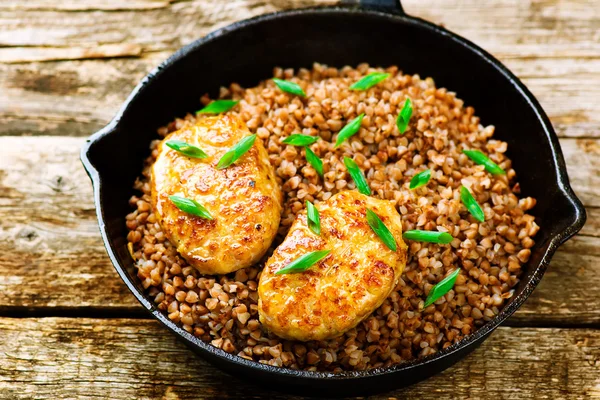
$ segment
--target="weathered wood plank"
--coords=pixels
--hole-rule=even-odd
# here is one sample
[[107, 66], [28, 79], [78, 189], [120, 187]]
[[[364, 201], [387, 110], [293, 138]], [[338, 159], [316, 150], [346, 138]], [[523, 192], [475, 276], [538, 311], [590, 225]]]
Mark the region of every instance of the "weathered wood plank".
[[550, 118], [559, 137], [600, 137], [600, 116], [594, 110], [596, 102], [594, 99], [600, 98], [600, 85], [594, 88], [586, 86], [592, 82], [600, 82], [600, 59], [546, 59], [542, 58], [528, 59], [511, 59], [501, 58], [504, 63], [520, 78], [536, 97]]
[[[151, 7], [141, 10], [135, 6], [130, 9], [117, 0], [104, 2], [99, 8], [111, 9], [115, 12], [84, 12], [87, 5], [101, 2], [88, 0], [80, 7], [83, 12], [75, 13], [61, 10], [61, 6], [48, 9], [46, 0], [33, 2], [30, 8], [16, 7], [0, 8], [0, 44], [7, 46], [75, 46], [91, 43], [126, 43], [142, 45], [146, 50], [162, 50], [180, 46], [213, 29], [233, 21], [280, 9], [333, 4], [335, 0], [281, 0], [277, 1], [241, 0], [226, 2], [207, 2], [200, 0], [175, 2], [168, 6]], [[600, 46], [598, 39], [597, 24], [600, 14], [594, 0], [563, 2], [559, 1], [531, 2], [496, 0], [487, 2], [486, 7], [495, 11], [484, 13], [478, 0], [425, 1], [405, 0], [403, 4], [408, 13], [442, 24], [470, 38], [501, 57], [597, 57]], [[136, 24], [130, 24], [133, 16]], [[67, 8], [74, 2], [68, 1]]]
[[[84, 142], [80, 139], [20, 138], [6, 137], [0, 142], [12, 148], [1, 146], [0, 173], [0, 247], [7, 250], [0, 257], [0, 289], [1, 307], [12, 306], [33, 308], [38, 306], [53, 307], [86, 307], [93, 306], [102, 308], [123, 307], [134, 308], [138, 304], [120, 281], [109, 263], [98, 232], [92, 198], [91, 185], [78, 159], [78, 149]], [[1, 289], [5, 289], [14, 294], [18, 291], [20, 295], [16, 298]]]
[[[259, 393], [271, 399], [301, 399], [269, 391], [221, 372], [195, 355], [157, 322], [148, 320], [47, 318], [43, 319], [18, 319], [0, 318], [0, 327], [4, 339], [0, 344], [0, 398], [37, 398], [42, 399], [96, 397], [119, 399], [144, 398], [185, 399], [199, 398], [230, 399], [255, 398]], [[588, 398], [600, 395], [600, 331], [588, 329], [500, 328], [475, 352], [443, 373], [405, 389], [372, 397], [378, 399], [496, 398], [501, 399], [528, 398]]]
[[596, 139], [577, 139], [575, 140], [561, 140], [561, 147], [563, 151], [568, 170], [569, 177], [573, 188], [585, 206], [600, 206], [600, 198], [599, 194], [600, 182], [600, 140]]
[[96, 11], [100, 10], [105, 11], [115, 11], [134, 10], [136, 11], [149, 10], [168, 7], [175, 0], [130, 0], [126, 2], [101, 0], [62, 0], [58, 2], [51, 0], [29, 0], [25, 2], [18, 0], [4, 0], [0, 5], [0, 10], [15, 10], [58, 11]]
[[[0, 64], [0, 135], [41, 135], [86, 136], [103, 126], [111, 119], [138, 81], [159, 62], [168, 56], [169, 52], [150, 53], [141, 58], [12, 64]], [[559, 135], [563, 137], [600, 137], [600, 114], [596, 112], [596, 99], [600, 98], [600, 60], [538, 59], [534, 60], [509, 60], [508, 66], [520, 76], [537, 97], [549, 115]], [[66, 58], [71, 49], [48, 48], [49, 53], [55, 52], [57, 57]], [[22, 50], [20, 49], [0, 49], [0, 60], [3, 50]]]
[[587, 221], [580, 233], [583, 235], [600, 237], [600, 208], [589, 208], [588, 206], [587, 210]]
[[591, 300], [596, 295], [590, 295], [591, 292], [595, 292], [595, 285], [600, 283], [600, 240], [596, 237], [589, 237], [580, 235], [573, 238], [557, 251], [547, 271], [539, 285], [527, 301], [509, 321], [509, 324], [522, 325], [539, 325], [550, 326], [573, 325], [600, 324], [600, 314], [598, 310], [600, 303], [596, 304], [597, 300]]
[[[82, 307], [141, 313], [140, 306], [122, 283], [110, 264], [98, 234], [89, 181], [78, 159], [79, 149], [84, 139], [55, 137], [0, 137], [0, 205], [2, 217], [0, 221], [0, 310], [28, 308], [75, 309]], [[516, 324], [600, 324], [600, 298], [589, 296], [589, 287], [600, 287], [600, 208], [592, 208], [584, 234], [564, 245], [556, 255], [546, 276], [527, 303], [511, 320]], [[563, 139], [562, 142], [575, 188], [589, 205], [600, 206], [598, 184], [600, 153], [584, 151], [598, 145], [598, 140]]]
[[240, 0], [228, 2], [209, 2], [198, 0], [194, 1], [173, 2], [169, 7], [159, 7], [143, 9], [129, 9], [117, 1], [105, 2], [113, 6], [112, 12], [104, 12], [93, 9], [76, 13], [61, 10], [60, 6], [53, 9], [0, 9], [0, 46], [46, 47], [51, 46], [59, 47], [84, 46], [91, 43], [114, 44], [134, 44], [142, 46], [147, 51], [163, 50], [181, 46], [221, 26], [227, 25], [233, 21], [283, 9], [337, 3], [332, 0], [288, 0], [278, 1]]
[[18, 63], [44, 61], [69, 60], [96, 59], [128, 57], [137, 57], [141, 55], [142, 51], [141, 46], [133, 44], [110, 44], [105, 45], [82, 47], [42, 47], [30, 49], [22, 47], [0, 48], [0, 63]]
[[[114, 114], [131, 89], [143, 75], [175, 49], [214, 29], [239, 19], [278, 9], [319, 4], [331, 4], [333, 0], [300, 0], [215, 2], [191, 1], [169, 4], [165, 1], [146, 1], [126, 2], [95, 0], [61, 2], [57, 7], [47, 0], [0, 3], [0, 45], [27, 47], [0, 48], [0, 136], [28, 134], [86, 135], [104, 125]], [[595, 111], [596, 100], [600, 97], [600, 59], [599, 55], [600, 10], [589, 1], [571, 2], [546, 1], [533, 3], [501, 0], [486, 3], [486, 9], [493, 9], [494, 13], [483, 12], [479, 2], [452, 0], [443, 2], [410, 0], [403, 3], [407, 12], [442, 24], [474, 41], [502, 59], [517, 75], [521, 76], [546, 109], [560, 136], [583, 137], [600, 137], [600, 114]], [[140, 59], [72, 62], [59, 62], [7, 65], [1, 63], [37, 60], [88, 58], [98, 45], [117, 47], [94, 52], [95, 56], [144, 56]]]
[[0, 131], [0, 135], [58, 135], [87, 136], [104, 126], [113, 116], [138, 81], [151, 69], [167, 56], [167, 53], [160, 55], [147, 55], [142, 59], [112, 59], [108, 62], [96, 60], [21, 64], [0, 64]]
[[485, 7], [492, 7], [494, 12], [485, 12], [479, 0], [456, 0], [440, 2], [433, 0], [422, 1], [416, 0], [404, 0], [402, 3], [407, 13], [445, 26], [451, 30], [473, 41], [503, 59], [527, 57], [534, 58], [557, 58], [561, 57], [576, 58], [599, 58], [598, 25], [600, 18], [600, 11], [595, 0], [562, 1], [552, 0], [531, 1], [509, 0], [500, 0], [485, 3]]
[[[280, 9], [318, 4], [331, 4], [335, 0], [238, 0], [223, 2], [200, 0], [27, 0], [1, 0], [0, 5], [0, 136], [16, 135], [86, 136], [106, 124], [141, 77], [178, 47], [214, 29], [243, 18]], [[520, 77], [545, 107], [560, 137], [580, 138], [561, 140], [573, 185], [588, 208], [588, 222], [581, 234], [561, 248], [537, 290], [508, 324], [527, 326], [598, 326], [600, 322], [600, 300], [589, 290], [600, 286], [600, 155], [600, 113], [596, 112], [600, 91], [600, 9], [594, 0], [490, 0], [483, 6], [479, 0], [402, 0], [407, 12], [441, 24], [488, 49]], [[77, 160], [81, 139], [60, 137], [12, 138], [0, 137], [0, 313], [18, 314], [25, 308], [51, 313], [55, 310], [78, 312], [117, 311], [119, 315], [142, 315], [138, 304], [119, 279], [108, 260], [97, 231], [89, 182]], [[34, 319], [0, 318], [0, 398], [68, 398], [83, 397], [184, 399], [189, 398], [288, 398], [268, 392], [219, 372], [195, 356], [163, 328], [152, 320]], [[588, 329], [500, 328], [484, 346], [451, 370], [408, 389], [375, 398], [600, 398], [600, 331]]]

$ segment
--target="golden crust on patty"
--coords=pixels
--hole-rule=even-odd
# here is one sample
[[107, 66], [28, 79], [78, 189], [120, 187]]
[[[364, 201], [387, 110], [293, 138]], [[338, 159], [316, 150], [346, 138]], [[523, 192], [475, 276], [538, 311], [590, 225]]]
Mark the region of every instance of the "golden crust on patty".
[[[266, 151], [258, 138], [249, 151], [229, 167], [219, 170], [215, 168], [221, 156], [240, 140], [250, 134], [242, 120], [229, 116], [206, 118], [199, 120], [196, 125], [170, 133], [158, 147], [159, 154], [152, 168], [151, 187], [153, 208], [164, 233], [176, 247], [180, 255], [203, 274], [225, 274], [254, 264], [260, 260], [270, 246], [278, 230], [282, 207], [282, 194]], [[173, 195], [194, 199], [209, 211], [214, 220], [204, 219], [181, 211], [168, 198]], [[208, 158], [202, 159], [190, 158], [166, 146], [165, 141], [180, 140], [198, 147], [208, 154]]]
[[[271, 331], [282, 338], [293, 340], [324, 340], [338, 336], [354, 327], [381, 305], [395, 287], [406, 263], [407, 247], [402, 239], [402, 226], [400, 216], [391, 201], [380, 200], [363, 195], [355, 191], [344, 191], [317, 205], [321, 221], [321, 236], [316, 235], [308, 229], [306, 211], [299, 213], [286, 238], [269, 259], [261, 275], [258, 289], [259, 295], [259, 314], [261, 322]], [[332, 250], [329, 255], [306, 271], [299, 273], [276, 275], [277, 271], [304, 254], [319, 250]], [[392, 233], [397, 243], [397, 251], [390, 250], [372, 230], [366, 220], [366, 208], [373, 210], [382, 220]]]

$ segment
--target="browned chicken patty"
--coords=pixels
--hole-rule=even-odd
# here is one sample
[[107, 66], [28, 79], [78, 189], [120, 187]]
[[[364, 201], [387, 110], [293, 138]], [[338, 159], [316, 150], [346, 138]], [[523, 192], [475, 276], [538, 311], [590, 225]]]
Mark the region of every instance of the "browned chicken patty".
[[[196, 125], [173, 132], [165, 138], [158, 148], [159, 154], [152, 168], [151, 184], [152, 204], [164, 233], [190, 265], [205, 274], [224, 274], [256, 264], [269, 248], [278, 230], [282, 208], [282, 194], [266, 151], [260, 140], [256, 140], [251, 149], [232, 165], [219, 171], [216, 166], [222, 155], [243, 138], [250, 135], [244, 123], [233, 116], [202, 118]], [[177, 208], [169, 198], [171, 194], [195, 200], [206, 208], [214, 219], [209, 220], [186, 213]], [[203, 159], [190, 158], [166, 146], [165, 141], [180, 140], [202, 149], [209, 156]]]
[[[334, 195], [328, 200], [317, 205], [321, 222], [321, 236], [317, 235], [308, 228], [306, 211], [299, 213], [285, 239], [268, 260], [261, 275], [258, 288], [259, 298], [258, 304], [260, 321], [272, 332], [285, 339], [306, 341], [330, 339], [340, 335], [357, 325], [381, 305], [395, 287], [405, 266], [407, 257], [407, 245], [403, 242], [401, 219], [392, 202], [369, 197], [354, 191], [345, 191]], [[276, 275], [278, 271], [302, 255], [319, 250], [332, 250], [328, 256], [304, 272]], [[373, 231], [367, 223], [366, 214], [367, 207], [375, 212], [389, 229], [394, 237], [397, 245], [397, 251], [390, 250]]]

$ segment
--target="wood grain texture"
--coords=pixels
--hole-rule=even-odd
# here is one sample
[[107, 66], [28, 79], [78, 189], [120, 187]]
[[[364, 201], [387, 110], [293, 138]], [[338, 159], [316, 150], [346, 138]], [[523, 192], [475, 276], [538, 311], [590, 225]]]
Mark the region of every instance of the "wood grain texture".
[[[142, 1], [127, 2], [96, 0], [51, 2], [47, 0], [21, 1], [0, 2], [0, 135], [38, 135], [42, 134], [86, 136], [96, 130], [109, 120], [141, 77], [176, 49], [213, 30], [240, 19], [285, 8], [333, 4], [333, 0], [240, 0], [223, 2], [189, 1]], [[566, 137], [600, 137], [600, 116], [595, 106], [600, 94], [600, 8], [595, 6], [595, 1], [541, 1], [495, 0], [487, 2], [484, 9], [478, 0], [417, 1], [403, 1], [406, 12], [444, 25], [480, 45], [506, 63], [524, 82], [537, 97], [551, 118], [559, 135]], [[135, 58], [122, 59], [106, 58], [112, 55]], [[100, 61], [86, 59], [94, 57], [105, 58]]]
[[[0, 62], [0, 135], [41, 135], [86, 136], [99, 129], [110, 120], [136, 84], [145, 74], [169, 55], [168, 51], [145, 54], [137, 58], [115, 58], [100, 60], [79, 60], [86, 57], [85, 48], [43, 48], [37, 53], [25, 48], [0, 48], [0, 61], [15, 51], [13, 63], [26, 58], [41, 57], [71, 59], [71, 61], [62, 61], [4, 64]], [[518, 75], [536, 96], [550, 116], [559, 136], [587, 138], [600, 137], [600, 118], [595, 111], [596, 99], [600, 98], [600, 60], [554, 59], [516, 60], [508, 61], [508, 66]], [[139, 47], [123, 45], [113, 51], [122, 51], [122, 56], [138, 56]]]
[[[5, 337], [0, 346], [0, 386], [7, 397], [48, 399], [102, 397], [116, 400], [138, 398], [187, 399], [231, 399], [256, 398], [259, 394], [270, 399], [301, 399], [265, 390], [219, 371], [194, 354], [156, 321], [112, 319], [75, 319], [53, 318], [16, 320], [0, 317], [0, 329]], [[434, 377], [405, 389], [376, 396], [370, 399], [393, 399], [487, 398], [504, 399], [525, 398], [535, 393], [536, 399], [588, 398], [600, 395], [600, 331], [587, 329], [511, 328], [501, 327], [479, 349], [453, 367]]]
[[[128, 0], [0, 0], [0, 315], [100, 315], [106, 318], [0, 318], [0, 398], [159, 398], [166, 399], [289, 398], [281, 394], [269, 392], [218, 371], [188, 350], [157, 322], [145, 319], [114, 319], [110, 316], [143, 317], [147, 316], [119, 278], [108, 260], [98, 232], [89, 181], [78, 160], [82, 138], [105, 126], [140, 79], [176, 49], [209, 32], [241, 19], [286, 8], [334, 4], [336, 0]], [[579, 235], [561, 247], [537, 290], [507, 324], [517, 327], [500, 327], [481, 348], [454, 367], [433, 378], [404, 390], [373, 397], [377, 399], [446, 398], [546, 398], [551, 399], [600, 398], [600, 297], [596, 295], [600, 282], [600, 71], [600, 8], [595, 0], [401, 0], [407, 13], [441, 24], [488, 50], [519, 76], [546, 109], [560, 138], [573, 187], [587, 207], [588, 222]]]
[[[0, 137], [0, 206], [3, 211], [0, 220], [0, 310], [43, 308], [54, 310], [75, 310], [83, 307], [92, 310], [118, 311], [132, 315], [144, 315], [141, 308], [120, 280], [107, 257], [99, 235], [92, 199], [91, 186], [78, 158], [83, 139], [66, 137]], [[556, 255], [544, 279], [529, 300], [511, 320], [512, 324], [527, 325], [600, 324], [600, 298], [589, 294], [589, 287], [600, 287], [600, 207], [600, 156], [597, 152], [600, 140], [561, 139], [574, 188], [589, 207], [589, 221], [581, 235], [563, 245]]]
[[51, 0], [30, 0], [26, 1], [14, 0], [4, 0], [0, 5], [0, 10], [8, 10], [15, 11], [19, 10], [54, 11], [70, 11], [74, 12], [89, 11], [126, 11], [139, 11], [150, 10], [168, 7], [175, 0], [130, 0], [126, 2], [99, 0], [62, 0], [59, 2]]
[[19, 63], [39, 61], [71, 60], [94, 59], [129, 57], [137, 57], [141, 55], [142, 49], [139, 45], [125, 44], [111, 44], [105, 45], [82, 47], [42, 47], [31, 49], [20, 47], [12, 47], [0, 49], [0, 63]]
[[[129, 2], [92, 0], [52, 2], [47, 0], [26, 1], [8, 0], [1, 7], [0, 21], [4, 21], [0, 30], [0, 43], [5, 46], [74, 46], [91, 43], [133, 43], [141, 45], [148, 51], [164, 50], [183, 45], [212, 30], [236, 20], [283, 9], [336, 4], [336, 0], [236, 0], [224, 2], [212, 2], [199, 0], [177, 1], [137, 1]], [[485, 12], [478, 0], [447, 0], [443, 2], [432, 0], [403, 0], [403, 5], [407, 13], [441, 24], [473, 40], [503, 58], [533, 58], [588, 57], [597, 58], [600, 47], [598, 40], [597, 23], [600, 13], [594, 0], [578, 1], [551, 1], [489, 0], [485, 8], [495, 12]], [[134, 16], [136, 24], [130, 23]]]
[[9, 64], [0, 64], [0, 135], [50, 135], [87, 136], [104, 126], [113, 116], [138, 81], [168, 54], [157, 57], [147, 56], [142, 59], [78, 60], [60, 62]]
[[91, 185], [78, 158], [78, 150], [84, 141], [76, 138], [31, 138], [5, 137], [0, 139], [0, 206], [2, 210], [0, 221], [0, 248], [6, 249], [0, 257], [0, 283], [0, 308], [11, 306], [30, 308], [35, 307], [87, 307], [91, 306], [103, 308], [120, 307], [136, 307], [138, 303], [128, 292], [110, 265], [98, 231], [92, 197]]
[[11, 0], [8, 7], [0, 6], [0, 45], [15, 47], [66, 47], [87, 45], [91, 43], [106, 44], [134, 44], [142, 46], [146, 51], [169, 50], [179, 47], [219, 27], [224, 26], [234, 21], [284, 9], [320, 5], [336, 4], [335, 0], [278, 0], [272, 1], [250, 0], [218, 1], [173, 1], [147, 2], [135, 1], [132, 8], [127, 7], [127, 3], [116, 0], [109, 1], [87, 0], [81, 2], [69, 0], [62, 6], [52, 7], [50, 1], [15, 2]]

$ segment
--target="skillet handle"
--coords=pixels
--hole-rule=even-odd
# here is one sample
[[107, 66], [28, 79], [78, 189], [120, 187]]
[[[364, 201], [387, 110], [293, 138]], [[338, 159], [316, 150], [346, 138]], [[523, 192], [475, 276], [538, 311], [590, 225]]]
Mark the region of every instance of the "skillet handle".
[[365, 8], [369, 8], [378, 9], [398, 14], [405, 14], [405, 13], [401, 4], [401, 0], [358, 0], [359, 4]]

